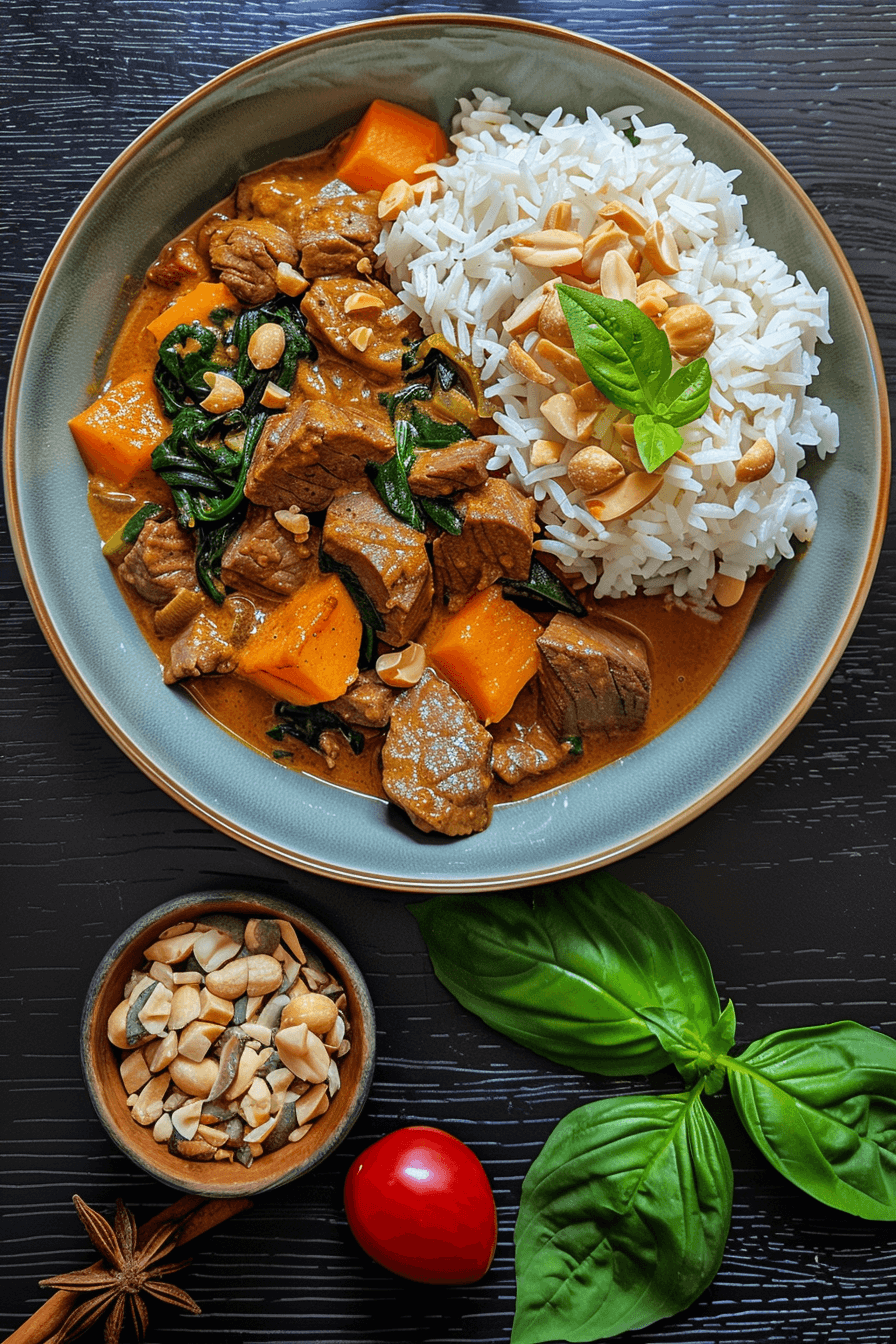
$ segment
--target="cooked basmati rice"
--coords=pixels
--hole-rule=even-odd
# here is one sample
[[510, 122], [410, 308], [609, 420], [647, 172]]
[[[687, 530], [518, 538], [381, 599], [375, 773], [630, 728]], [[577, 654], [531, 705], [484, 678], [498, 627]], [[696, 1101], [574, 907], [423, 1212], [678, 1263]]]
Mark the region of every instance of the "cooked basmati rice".
[[[493, 469], [507, 468], [509, 479], [537, 499], [543, 532], [535, 545], [605, 596], [665, 592], [700, 605], [710, 597], [716, 572], [739, 580], [793, 555], [792, 540], [807, 541], [816, 529], [816, 502], [810, 485], [797, 475], [810, 447], [822, 458], [838, 446], [836, 413], [806, 392], [818, 369], [816, 342], [830, 343], [827, 293], [749, 237], [741, 213], [746, 198], [732, 191], [738, 173], [698, 160], [670, 124], [645, 125], [637, 108], [618, 108], [602, 116], [589, 109], [583, 121], [556, 109], [546, 118], [512, 111], [509, 99], [477, 88], [471, 100], [460, 99], [452, 136], [457, 161], [437, 168], [442, 187], [436, 196], [430, 191], [385, 229], [379, 247], [393, 286], [408, 309], [418, 314], [427, 333], [441, 333], [474, 360], [496, 405]], [[599, 208], [616, 199], [674, 232], [682, 269], [668, 280], [686, 300], [709, 311], [717, 334], [707, 355], [714, 379], [707, 414], [681, 430], [689, 464], [676, 457], [668, 464], [659, 494], [630, 517], [601, 524], [584, 508], [585, 496], [568, 482], [566, 466], [582, 443], [567, 441], [557, 465], [532, 469], [529, 450], [537, 440], [558, 437], [539, 409], [564, 383], [548, 387], [526, 381], [506, 360], [511, 338], [501, 326], [523, 298], [553, 276], [514, 261], [509, 242], [517, 234], [543, 226], [548, 209], [559, 200], [571, 203], [574, 227], [585, 237], [600, 223]], [[739, 459], [758, 438], [767, 438], [777, 454], [773, 469], [761, 479], [741, 484], [734, 475]], [[607, 435], [621, 412], [612, 406], [596, 421], [591, 437]], [[622, 132], [631, 125], [637, 145]], [[522, 342], [528, 350], [537, 333]]]

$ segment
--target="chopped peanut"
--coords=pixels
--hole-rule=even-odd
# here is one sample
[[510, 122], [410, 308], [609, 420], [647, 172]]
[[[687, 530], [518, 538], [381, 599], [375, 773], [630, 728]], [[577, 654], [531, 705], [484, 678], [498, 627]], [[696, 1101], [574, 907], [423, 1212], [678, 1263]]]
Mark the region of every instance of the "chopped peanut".
[[569, 230], [572, 222], [572, 208], [569, 202], [561, 201], [552, 205], [546, 214], [544, 226], [547, 229]]
[[561, 269], [566, 266], [573, 266], [582, 260], [584, 240], [578, 232], [558, 229], [545, 229], [518, 236], [512, 240], [511, 253], [516, 260], [533, 267]]
[[715, 329], [711, 316], [702, 306], [695, 304], [686, 304], [676, 308], [669, 308], [662, 317], [662, 328], [668, 338], [672, 355], [681, 362], [686, 363], [704, 354], [711, 345], [715, 335]]
[[650, 225], [645, 235], [644, 256], [659, 276], [663, 276], [677, 273], [680, 268], [679, 252], [672, 233], [666, 230], [661, 221], [657, 220]]
[[344, 300], [343, 308], [346, 313], [362, 310], [380, 310], [384, 308], [384, 301], [379, 295], [363, 290], [356, 290]]
[[367, 326], [360, 326], [350, 332], [347, 339], [355, 348], [362, 352], [366, 349], [373, 333], [371, 327]]
[[615, 248], [605, 254], [601, 264], [600, 275], [601, 293], [607, 297], [617, 300], [627, 300], [634, 303], [637, 296], [637, 280], [634, 272], [622, 253]]
[[244, 398], [243, 390], [236, 380], [220, 373], [207, 372], [203, 378], [210, 388], [210, 392], [200, 403], [201, 407], [213, 415], [222, 414], [236, 409], [243, 404]]
[[532, 444], [530, 450], [530, 466], [534, 468], [557, 464], [563, 452], [563, 444], [555, 440], [539, 439]]
[[410, 184], [405, 179], [398, 179], [384, 189], [377, 207], [378, 218], [385, 221], [395, 220], [398, 216], [414, 204], [415, 194]]
[[288, 390], [269, 380], [261, 397], [261, 405], [267, 409], [281, 410], [288, 404], [290, 394]]
[[310, 282], [287, 262], [280, 262], [277, 267], [276, 283], [279, 290], [290, 297], [296, 297], [304, 293], [309, 287]]
[[613, 221], [628, 235], [645, 236], [648, 226], [646, 219], [632, 207], [624, 204], [617, 200], [613, 200], [601, 208], [598, 213], [604, 219]]
[[522, 348], [517, 341], [512, 340], [508, 349], [508, 361], [513, 369], [528, 381], [550, 387], [555, 381], [555, 376], [542, 369], [535, 359]]
[[568, 465], [568, 477], [573, 487], [591, 495], [599, 494], [621, 479], [625, 474], [625, 469], [617, 459], [596, 444], [586, 446], [575, 453]]

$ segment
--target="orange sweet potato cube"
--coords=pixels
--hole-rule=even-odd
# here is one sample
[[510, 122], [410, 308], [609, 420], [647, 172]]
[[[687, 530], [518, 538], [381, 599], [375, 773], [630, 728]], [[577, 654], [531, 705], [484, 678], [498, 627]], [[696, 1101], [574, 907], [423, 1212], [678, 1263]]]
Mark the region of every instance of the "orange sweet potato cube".
[[392, 183], [402, 179], [412, 183], [418, 180], [414, 171], [425, 164], [439, 160], [448, 153], [450, 146], [444, 131], [437, 123], [410, 109], [382, 99], [376, 99], [371, 103], [352, 135], [338, 168], [338, 176], [356, 191], [383, 190]]
[[275, 609], [246, 646], [240, 660], [239, 673], [278, 698], [300, 706], [324, 703], [341, 696], [357, 677], [362, 627], [356, 606], [338, 576], [326, 573], [304, 585]]
[[235, 313], [239, 312], [240, 304], [225, 284], [203, 281], [177, 298], [146, 326], [158, 345], [177, 325], [197, 321], [205, 325], [214, 310], [222, 307], [229, 308]]
[[151, 373], [129, 377], [105, 393], [87, 409], [69, 421], [69, 426], [82, 457], [91, 471], [109, 478], [122, 487], [127, 486], [139, 472], [149, 467], [152, 451], [170, 433], [170, 422], [163, 416]]
[[448, 620], [428, 651], [430, 662], [443, 677], [471, 702], [480, 720], [485, 724], [499, 721], [509, 712], [520, 691], [537, 670], [540, 657], [536, 642], [543, 629], [539, 622], [510, 600], [504, 598], [500, 585], [493, 585], [476, 594]]

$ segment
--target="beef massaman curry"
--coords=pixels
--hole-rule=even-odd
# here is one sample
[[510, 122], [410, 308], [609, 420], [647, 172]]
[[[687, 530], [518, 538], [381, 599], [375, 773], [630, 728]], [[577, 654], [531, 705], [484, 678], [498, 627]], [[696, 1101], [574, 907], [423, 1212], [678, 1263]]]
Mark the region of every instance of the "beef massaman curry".
[[[709, 619], [653, 596], [596, 602], [538, 559], [536, 503], [488, 468], [494, 424], [475, 368], [442, 339], [425, 337], [387, 285], [374, 248], [401, 193], [352, 164], [351, 133], [316, 154], [275, 164], [240, 180], [233, 195], [169, 245], [150, 268], [111, 355], [104, 392], [70, 424], [90, 474], [90, 501], [108, 561], [170, 685], [181, 684], [226, 730], [285, 766], [322, 775], [355, 790], [393, 800], [419, 829], [460, 837], [486, 828], [492, 805], [555, 786], [631, 751], [685, 713], [717, 679], [743, 634], [762, 584], [754, 579], [738, 605]], [[448, 150], [435, 127], [431, 147], [406, 171]]]

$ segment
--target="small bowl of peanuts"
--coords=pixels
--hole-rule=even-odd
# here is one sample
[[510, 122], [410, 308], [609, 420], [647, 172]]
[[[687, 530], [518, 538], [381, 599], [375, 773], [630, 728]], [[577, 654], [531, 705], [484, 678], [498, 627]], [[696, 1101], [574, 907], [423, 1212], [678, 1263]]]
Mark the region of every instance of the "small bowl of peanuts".
[[206, 891], [187, 895], [156, 908], [127, 929], [110, 949], [93, 977], [82, 1016], [81, 1051], [84, 1078], [98, 1116], [116, 1145], [149, 1174], [181, 1191], [209, 1198], [255, 1194], [301, 1177], [331, 1154], [348, 1134], [365, 1104], [375, 1065], [374, 1009], [360, 970], [342, 943], [313, 917], [279, 898], [238, 891]]

